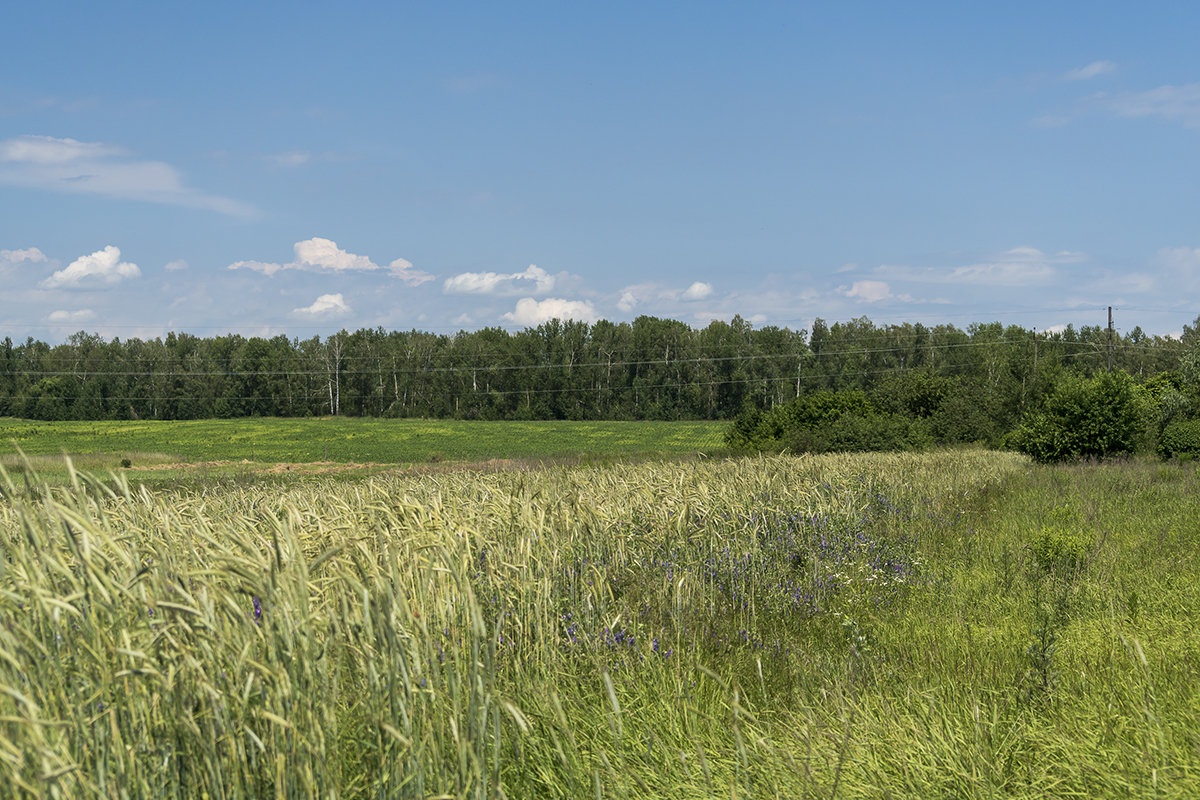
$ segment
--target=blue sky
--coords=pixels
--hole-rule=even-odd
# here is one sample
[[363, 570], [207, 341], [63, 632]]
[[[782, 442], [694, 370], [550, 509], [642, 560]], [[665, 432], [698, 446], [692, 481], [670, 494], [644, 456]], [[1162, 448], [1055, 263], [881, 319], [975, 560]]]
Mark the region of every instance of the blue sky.
[[699, 326], [739, 314], [757, 324], [806, 328], [814, 318], [958, 324], [998, 321], [1042, 328], [1103, 323], [1112, 304], [1118, 329], [1174, 335], [1200, 313], [1200, 60], [1194, 55], [1200, 5], [1179, 3], [514, 3], [39, 3], [7, 9], [0, 61], [0, 335], [58, 340], [80, 329], [123, 338], [177, 331], [306, 337], [365, 326], [451, 332], [487, 326], [521, 328], [554, 316], [593, 320], [667, 315]]

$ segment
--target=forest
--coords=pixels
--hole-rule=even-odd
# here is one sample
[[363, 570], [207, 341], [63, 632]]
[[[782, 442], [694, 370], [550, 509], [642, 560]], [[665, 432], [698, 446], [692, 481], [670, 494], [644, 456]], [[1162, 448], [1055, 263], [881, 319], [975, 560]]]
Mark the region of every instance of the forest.
[[1063, 374], [1092, 375], [1115, 368], [1142, 384], [1166, 373], [1175, 377], [1200, 334], [1200, 319], [1179, 338], [1146, 335], [1139, 327], [1121, 335], [1097, 325], [1043, 332], [997, 322], [972, 324], [964, 330], [951, 325], [875, 324], [866, 317], [829, 324], [817, 318], [810, 331], [753, 325], [739, 317], [695, 328], [676, 320], [642, 316], [631, 322], [552, 321], [516, 332], [494, 327], [451, 335], [367, 328], [308, 339], [222, 335], [205, 338], [173, 331], [164, 338], [112, 340], [81, 331], [54, 345], [29, 338], [17, 345], [7, 338], [0, 345], [0, 415], [46, 420], [346, 416], [485, 419], [658, 420], [696, 419], [731, 420], [750, 409], [765, 412], [819, 392], [859, 391], [878, 396], [914, 379], [939, 381], [939, 396], [990, 418], [989, 430], [1006, 431], [1043, 402]]

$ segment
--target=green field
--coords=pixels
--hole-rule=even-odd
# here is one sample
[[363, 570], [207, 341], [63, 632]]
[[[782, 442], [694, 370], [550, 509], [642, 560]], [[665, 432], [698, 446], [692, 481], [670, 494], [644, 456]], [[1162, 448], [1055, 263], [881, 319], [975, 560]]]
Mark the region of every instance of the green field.
[[[96, 454], [109, 457], [113, 468], [126, 456], [135, 462], [173, 460], [185, 462], [237, 461], [302, 463], [324, 461], [393, 464], [407, 464], [442, 460], [473, 461], [502, 458], [543, 459], [587, 455], [605, 457], [653, 453], [680, 454], [720, 449], [725, 422], [662, 422], [474, 421], [352, 418], [199, 420], [195, 421], [46, 422], [0, 418], [0, 456], [21, 451], [29, 455]], [[105, 461], [92, 459], [99, 468]]]
[[328, 797], [991, 798], [1200, 796], [1200, 479], [1195, 464], [1136, 463], [1044, 468], [1011, 453], [948, 451], [917, 454], [644, 461], [499, 472], [386, 473], [366, 478], [150, 491], [76, 475], [74, 487], [5, 486], [0, 503], [0, 797]]

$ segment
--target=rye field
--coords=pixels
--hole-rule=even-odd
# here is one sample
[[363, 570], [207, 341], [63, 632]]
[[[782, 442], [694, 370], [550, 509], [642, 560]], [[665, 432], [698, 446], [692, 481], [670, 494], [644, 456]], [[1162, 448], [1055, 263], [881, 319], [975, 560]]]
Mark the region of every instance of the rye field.
[[66, 486], [0, 479], [0, 795], [10, 797], [410, 798], [1197, 797], [1200, 793], [1200, 481], [1195, 465], [1150, 462], [1041, 468], [1011, 453], [962, 450], [915, 454], [638, 461], [487, 472], [385, 473], [350, 481], [316, 477], [287, 483], [149, 490], [116, 476], [72, 472]]

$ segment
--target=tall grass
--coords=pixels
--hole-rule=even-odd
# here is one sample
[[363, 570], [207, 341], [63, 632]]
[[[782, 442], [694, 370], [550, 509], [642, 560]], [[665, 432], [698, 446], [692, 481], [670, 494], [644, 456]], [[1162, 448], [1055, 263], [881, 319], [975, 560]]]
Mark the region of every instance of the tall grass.
[[1200, 789], [1196, 539], [1196, 472], [1144, 464], [1095, 468], [1035, 468], [1013, 455], [961, 450], [937, 454], [804, 457], [564, 468], [512, 473], [453, 473], [153, 493], [74, 472], [70, 488], [41, 487], [4, 476], [0, 519], [0, 795], [35, 797], [875, 797], [1194, 796]]

